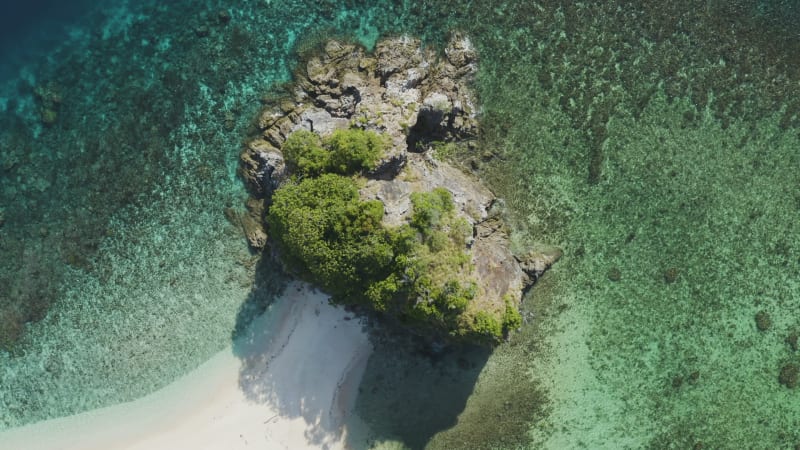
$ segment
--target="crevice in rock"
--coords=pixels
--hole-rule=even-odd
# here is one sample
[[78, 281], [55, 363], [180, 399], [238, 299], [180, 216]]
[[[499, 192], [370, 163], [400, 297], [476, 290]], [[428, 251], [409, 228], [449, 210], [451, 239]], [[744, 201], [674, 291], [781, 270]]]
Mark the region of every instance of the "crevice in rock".
[[[418, 114], [416, 123], [409, 129], [408, 135], [406, 141], [409, 152], [421, 153], [425, 151], [431, 142], [444, 140], [447, 135], [447, 128], [440, 126], [446, 119], [446, 115], [444, 111], [433, 108], [422, 108]], [[448, 118], [447, 122], [451, 122], [452, 118]]]

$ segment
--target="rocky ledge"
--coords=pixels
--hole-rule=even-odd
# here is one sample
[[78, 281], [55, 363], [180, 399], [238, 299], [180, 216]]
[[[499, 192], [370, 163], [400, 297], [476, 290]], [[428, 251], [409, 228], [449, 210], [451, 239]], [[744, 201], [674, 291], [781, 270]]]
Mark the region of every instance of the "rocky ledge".
[[436, 188], [444, 188], [451, 193], [456, 215], [472, 226], [472, 237], [465, 240], [463, 250], [473, 261], [464, 276], [476, 280], [478, 291], [467, 308], [470, 312], [482, 311], [500, 320], [510, 304], [517, 311], [524, 291], [537, 280], [562, 254], [555, 248], [515, 256], [510, 250], [508, 230], [502, 218], [502, 202], [474, 176], [445, 161], [435, 149], [449, 144], [477, 152], [478, 122], [477, 101], [469, 86], [477, 67], [477, 55], [467, 36], [452, 34], [443, 54], [422, 46], [420, 40], [404, 36], [380, 40], [372, 53], [355, 44], [332, 40], [319, 49], [303, 56], [286, 95], [269, 100], [257, 120], [260, 136], [247, 144], [241, 153], [240, 172], [252, 196], [247, 205], [248, 213], [239, 219], [251, 246], [259, 250], [267, 245], [267, 213], [273, 193], [283, 185], [293, 182], [280, 148], [292, 133], [304, 129], [324, 137], [339, 129], [360, 128], [385, 136], [389, 143], [374, 167], [361, 173], [360, 197], [364, 200], [380, 200], [384, 209], [383, 223], [389, 228], [409, 223], [412, 208], [412, 193], [429, 192]]

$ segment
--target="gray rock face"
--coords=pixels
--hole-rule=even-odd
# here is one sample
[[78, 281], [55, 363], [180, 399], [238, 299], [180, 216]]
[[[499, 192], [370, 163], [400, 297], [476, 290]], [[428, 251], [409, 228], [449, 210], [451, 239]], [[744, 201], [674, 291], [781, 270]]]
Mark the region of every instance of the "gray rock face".
[[254, 197], [260, 198], [269, 197], [286, 177], [284, 159], [280, 150], [265, 140], [254, 140], [249, 143], [245, 151], [240, 154], [239, 174], [245, 180], [247, 188]]
[[468, 86], [476, 70], [476, 54], [468, 38], [455, 33], [445, 51], [446, 58], [439, 59], [434, 49], [423, 49], [418, 39], [405, 36], [379, 41], [372, 56], [353, 44], [329, 41], [322, 53], [308, 56], [295, 75], [294, 98], [286, 98], [267, 106], [256, 121], [263, 135], [247, 145], [242, 153], [239, 172], [253, 195], [260, 197], [268, 195], [280, 181], [283, 171], [282, 163], [275, 155], [289, 134], [302, 127], [326, 136], [336, 129], [354, 125], [390, 136], [393, 146], [372, 174], [381, 178], [395, 177], [406, 163], [408, 151], [422, 152], [427, 150], [431, 142], [465, 141], [475, 139], [478, 133], [477, 110], [474, 96]]
[[523, 255], [516, 257], [519, 263], [521, 268], [527, 277], [526, 284], [534, 284], [544, 273], [547, 270], [560, 259], [563, 253], [560, 248], [554, 247], [533, 250]]
[[262, 134], [243, 149], [239, 170], [253, 197], [266, 200], [286, 178], [286, 169], [279, 149], [289, 134], [299, 129], [307, 129], [324, 136], [340, 128], [358, 127], [388, 136], [392, 146], [373, 172], [365, 174], [368, 180], [361, 190], [362, 199], [380, 199], [385, 209], [384, 223], [388, 226], [397, 226], [408, 222], [411, 211], [411, 194], [443, 187], [452, 193], [457, 212], [473, 226], [473, 238], [464, 250], [471, 253], [474, 268], [470, 275], [479, 281], [480, 291], [473, 307], [500, 317], [508, 301], [517, 306], [524, 290], [560, 257], [560, 250], [554, 249], [515, 257], [509, 249], [509, 236], [497, 207], [502, 204], [476, 177], [435, 158], [430, 150], [433, 142], [474, 143], [478, 133], [476, 99], [469, 86], [477, 67], [477, 55], [468, 38], [460, 34], [453, 34], [442, 58], [432, 49], [422, 47], [418, 39], [405, 36], [382, 40], [377, 43], [373, 54], [368, 54], [361, 46], [330, 40], [321, 52], [305, 56], [296, 73], [292, 96], [265, 107], [257, 122]]

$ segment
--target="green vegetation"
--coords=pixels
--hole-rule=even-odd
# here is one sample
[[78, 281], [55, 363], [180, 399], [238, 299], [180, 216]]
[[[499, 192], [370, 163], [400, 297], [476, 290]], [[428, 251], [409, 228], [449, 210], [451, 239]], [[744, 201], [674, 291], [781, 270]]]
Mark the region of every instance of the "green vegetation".
[[481, 334], [489, 336], [496, 335], [501, 335], [502, 331], [501, 325], [496, 318], [484, 311], [479, 311], [473, 316], [473, 320], [472, 324], [475, 331]]
[[512, 330], [516, 330], [522, 326], [522, 318], [519, 311], [514, 305], [511, 299], [508, 296], [504, 298], [505, 304], [505, 309], [503, 315], [502, 324], [503, 332], [506, 333]]
[[408, 252], [398, 263], [403, 274], [408, 283], [408, 295], [415, 301], [408, 305], [407, 314], [418, 320], [436, 324], [445, 329], [453, 336], [467, 336], [475, 333], [492, 337], [500, 337], [502, 333], [487, 333], [488, 329], [475, 327], [476, 323], [465, 315], [470, 302], [478, 295], [478, 287], [471, 275], [472, 267], [469, 255], [465, 250], [465, 243], [472, 230], [470, 225], [462, 218], [455, 216], [451, 192], [443, 188], [437, 188], [430, 192], [411, 194], [413, 210], [408, 228], [414, 232], [415, 239]]
[[387, 296], [391, 291], [391, 279], [396, 251], [391, 232], [383, 227], [380, 222], [383, 215], [383, 204], [378, 201], [360, 201], [357, 183], [352, 179], [334, 174], [324, 174], [317, 178], [307, 178], [296, 184], [288, 184], [275, 193], [268, 218], [271, 233], [276, 239], [285, 263], [290, 269], [299, 273], [331, 294], [336, 302], [363, 301], [367, 292], [378, 292]]
[[286, 140], [281, 149], [287, 164], [292, 172], [299, 175], [310, 176], [317, 176], [327, 169], [330, 157], [329, 151], [323, 148], [321, 139], [318, 134], [305, 130], [300, 130], [291, 134]]
[[383, 137], [373, 132], [355, 128], [343, 130], [337, 130], [324, 140], [314, 133], [306, 130], [299, 130], [291, 134], [283, 145], [282, 150], [290, 170], [300, 176], [318, 176], [324, 173], [337, 173], [343, 175], [348, 175], [375, 168], [377, 162], [385, 150], [386, 143]]
[[430, 144], [432, 152], [435, 157], [440, 160], [448, 160], [456, 155], [459, 150], [457, 143], [451, 142], [435, 141]]
[[324, 143], [331, 151], [329, 170], [336, 173], [345, 174], [356, 173], [363, 170], [371, 170], [375, 168], [377, 162], [386, 149], [386, 142], [383, 137], [371, 131], [366, 131], [356, 128], [357, 129], [339, 130], [334, 131], [331, 136], [326, 139]]
[[365, 201], [359, 198], [360, 178], [353, 175], [372, 168], [382, 155], [385, 144], [382, 136], [360, 130], [342, 130], [325, 139], [307, 131], [297, 131], [288, 138], [283, 149], [289, 168], [298, 176], [275, 192], [268, 216], [269, 230], [287, 268], [328, 292], [335, 303], [365, 306], [372, 310], [389, 314], [413, 327], [433, 334], [494, 343], [518, 323], [519, 315], [513, 307], [501, 318], [470, 306], [479, 295], [479, 287], [472, 275], [473, 267], [465, 245], [473, 230], [468, 222], [456, 214], [451, 192], [443, 188], [411, 194], [413, 211], [407, 224], [392, 229], [382, 225], [383, 205], [379, 200]]
[[424, 235], [428, 235], [432, 231], [434, 227], [438, 227], [444, 215], [453, 211], [454, 207], [451, 193], [445, 189], [440, 187], [428, 193], [412, 193], [411, 200], [414, 211], [411, 220], [411, 225]]

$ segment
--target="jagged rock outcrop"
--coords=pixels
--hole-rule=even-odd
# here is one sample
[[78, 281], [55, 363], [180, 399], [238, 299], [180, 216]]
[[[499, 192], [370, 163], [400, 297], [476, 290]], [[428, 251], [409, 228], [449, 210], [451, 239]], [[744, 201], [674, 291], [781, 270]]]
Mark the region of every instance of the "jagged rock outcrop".
[[476, 54], [468, 39], [456, 34], [446, 50], [447, 59], [439, 59], [433, 49], [423, 49], [419, 40], [407, 37], [382, 40], [377, 44], [374, 54], [368, 54], [364, 49], [353, 44], [329, 41], [322, 52], [308, 56], [296, 72], [293, 98], [277, 99], [264, 109], [257, 122], [263, 136], [250, 142], [241, 156], [240, 174], [255, 197], [267, 197], [280, 182], [285, 171], [279, 150], [288, 135], [301, 128], [325, 135], [336, 129], [353, 125], [379, 132], [391, 138], [391, 149], [371, 175], [387, 179], [396, 176], [405, 164], [408, 153], [425, 151], [428, 143], [435, 141], [471, 141], [477, 136], [476, 101], [467, 86], [476, 69]]
[[457, 33], [451, 37], [443, 56], [422, 46], [419, 40], [404, 36], [379, 41], [371, 54], [358, 45], [337, 41], [328, 41], [321, 50], [304, 56], [295, 74], [290, 96], [273, 101], [264, 108], [257, 121], [262, 134], [246, 146], [241, 154], [240, 173], [253, 197], [269, 204], [269, 197], [288, 177], [280, 149], [287, 137], [298, 129], [306, 129], [324, 136], [340, 128], [358, 127], [385, 135], [392, 144], [375, 169], [365, 175], [367, 182], [360, 192], [363, 199], [379, 199], [384, 205], [384, 224], [393, 227], [407, 222], [411, 211], [411, 194], [444, 187], [451, 193], [458, 212], [473, 228], [473, 239], [468, 242], [465, 251], [471, 252], [474, 269], [472, 275], [478, 282], [481, 291], [472, 306], [495, 315], [503, 314], [507, 301], [518, 307], [524, 289], [536, 281], [562, 254], [557, 248], [515, 256], [510, 250], [508, 232], [502, 218], [502, 204], [475, 176], [436, 158], [430, 150], [432, 143], [454, 142], [475, 150], [478, 132], [477, 101], [469, 86], [477, 67], [477, 54], [467, 37]]

